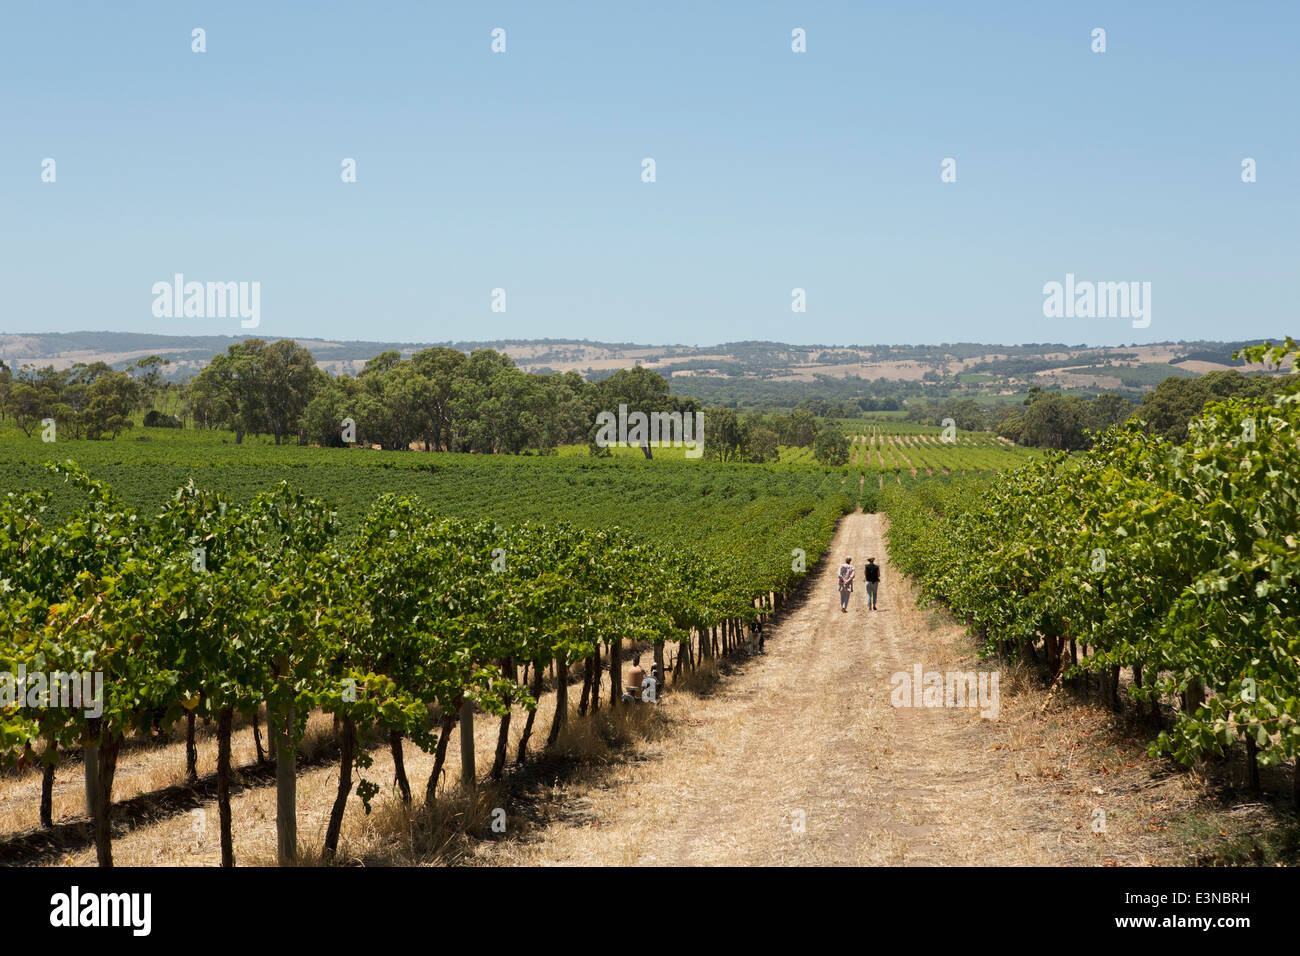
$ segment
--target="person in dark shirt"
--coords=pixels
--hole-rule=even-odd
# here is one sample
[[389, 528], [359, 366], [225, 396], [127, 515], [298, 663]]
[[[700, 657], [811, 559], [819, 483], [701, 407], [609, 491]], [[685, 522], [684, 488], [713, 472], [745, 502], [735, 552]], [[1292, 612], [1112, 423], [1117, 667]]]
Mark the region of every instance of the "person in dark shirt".
[[872, 557], [867, 559], [867, 563], [863, 569], [868, 607], [871, 611], [877, 609], [877, 595], [880, 579], [880, 568]]

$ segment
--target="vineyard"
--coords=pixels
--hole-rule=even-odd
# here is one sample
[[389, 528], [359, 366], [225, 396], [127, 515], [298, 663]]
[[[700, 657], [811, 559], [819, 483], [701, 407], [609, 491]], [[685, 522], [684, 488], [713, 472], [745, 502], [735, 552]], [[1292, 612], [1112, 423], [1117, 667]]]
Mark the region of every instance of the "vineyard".
[[[111, 866], [122, 815], [138, 813], [141, 749], [180, 733], [166, 757], [190, 787], [199, 786], [197, 733], [216, 756], [208, 799], [215, 805], [221, 864], [233, 867], [248, 780], [262, 779], [273, 802], [275, 860], [338, 861], [346, 812], [403, 804], [421, 827], [460, 811], [446, 781], [478, 719], [483, 783], [548, 758], [606, 697], [612, 717], [628, 656], [644, 652], [657, 689], [675, 698], [718, 658], [746, 648], [746, 624], [771, 617], [824, 561], [840, 517], [858, 508], [888, 514], [889, 559], [927, 598], [944, 603], [994, 654], [1019, 658], [1044, 676], [1053, 695], [1096, 696], [1149, 732], [1152, 751], [1186, 763], [1243, 751], [1255, 786], [1300, 753], [1300, 641], [1296, 626], [1300, 401], [1288, 396], [1273, 404], [1236, 400], [1209, 407], [1183, 447], [1125, 425], [1108, 432], [1088, 454], [1031, 453], [984, 434], [871, 422], [851, 441], [848, 465], [816, 465], [809, 449], [784, 448], [778, 464], [735, 464], [667, 456], [497, 456], [234, 444], [213, 433], [144, 429], [143, 442], [39, 441], [6, 438], [0, 506], [1, 673], [48, 675], [103, 674], [102, 708], [90, 711], [48, 684], [49, 705], [0, 711], [0, 771], [41, 790], [41, 800], [12, 805], [1, 840], [21, 856], [80, 807], [51, 811], [55, 776], [84, 775], [94, 859]], [[125, 796], [113, 797], [122, 755], [131, 770]]]
[[202, 466], [186, 465], [184, 443], [145, 448], [84, 443], [77, 450], [123, 491], [69, 463], [44, 466], [37, 459], [50, 448], [30, 442], [7, 466], [6, 482], [27, 489], [0, 500], [0, 568], [4, 568], [0, 669], [10, 674], [103, 674], [100, 713], [54, 692], [46, 707], [7, 708], [0, 719], [4, 763], [44, 775], [40, 824], [50, 827], [50, 786], [61, 753], [83, 752], [98, 861], [111, 866], [113, 779], [118, 755], [128, 739], [183, 722], [188, 726], [187, 772], [194, 777], [194, 721], [216, 722], [222, 863], [233, 866], [230, 738], [234, 722], [253, 720], [266, 708], [269, 747], [277, 759], [277, 836], [282, 862], [297, 854], [294, 756], [313, 711], [336, 718], [340, 742], [338, 792], [321, 852], [325, 860], [336, 852], [341, 816], [353, 791], [368, 806], [379, 785], [352, 777], [371, 763], [360, 738], [388, 737], [406, 802], [412, 791], [400, 768], [404, 740], [435, 756], [424, 805], [432, 806], [450, 733], [469, 707], [502, 718], [494, 774], [504, 765], [513, 705], [529, 709], [519, 753], [523, 759], [545, 668], [552, 668], [557, 693], [551, 740], [567, 722], [570, 667], [583, 666], [583, 710], [607, 665], [612, 686], [620, 686], [623, 643], [652, 647], [659, 686], [669, 678], [665, 646], [673, 650], [673, 673], [738, 644], [744, 623], [774, 611], [820, 557], [839, 517], [853, 506], [846, 474], [841, 469], [770, 469], [675, 462], [598, 461], [446, 455], [404, 459], [394, 467], [358, 467], [367, 453], [206, 445]]
[[[66, 518], [81, 499], [45, 468], [50, 461], [74, 459], [91, 475], [110, 484], [127, 504], [141, 511], [154, 511], [186, 482], [226, 495], [232, 503], [243, 503], [283, 482], [330, 505], [346, 534], [359, 526], [371, 502], [383, 493], [414, 494], [440, 514], [505, 522], [567, 520], [589, 527], [618, 526], [659, 536], [676, 534], [681, 542], [728, 551], [736, 521], [748, 521], [746, 509], [768, 507], [779, 498], [797, 519], [829, 494], [843, 492], [851, 503], [873, 511], [885, 479], [904, 485], [936, 474], [1001, 470], [1020, 464], [1036, 454], [984, 433], [957, 432], [952, 442], [944, 441], [941, 429], [903, 424], [867, 425], [851, 445], [848, 465], [818, 465], [809, 447], [781, 447], [779, 462], [757, 465], [686, 459], [682, 448], [655, 449], [653, 460], [646, 460], [638, 448], [622, 448], [609, 459], [588, 458], [585, 447], [564, 449], [556, 456], [490, 456], [449, 453], [428, 454], [270, 444], [251, 440], [235, 445], [229, 432], [140, 428], [134, 438], [112, 442], [62, 439], [52, 445], [0, 428], [0, 492], [42, 489], [58, 492], [49, 506], [56, 515]], [[661, 527], [662, 506], [690, 501], [693, 528], [707, 535]]]
[[440, 514], [511, 522], [562, 519], [593, 527], [615, 526], [662, 535], [678, 534], [708, 548], [709, 541], [664, 526], [661, 517], [689, 508], [695, 522], [719, 530], [718, 546], [725, 551], [732, 543], [725, 535], [734, 522], [730, 512], [761, 500], [771, 507], [780, 498], [797, 520], [833, 492], [848, 486], [846, 473], [833, 467], [762, 467], [664, 458], [646, 462], [641, 454], [612, 460], [564, 456], [491, 456], [448, 453], [424, 454], [227, 442], [229, 433], [140, 428], [144, 441], [65, 441], [49, 444], [15, 435], [0, 437], [0, 492], [44, 489], [57, 493], [50, 507], [64, 518], [83, 500], [47, 469], [48, 462], [73, 459], [93, 477], [108, 482], [127, 504], [144, 512], [158, 509], [186, 482], [227, 495], [231, 503], [244, 503], [287, 480], [298, 491], [329, 503], [347, 533], [359, 526], [373, 500], [385, 493], [414, 494]]
[[[895, 481], [905, 474], [913, 477], [965, 472], [989, 472], [1014, 467], [1027, 461], [1034, 452], [986, 432], [954, 431], [946, 436], [943, 428], [899, 422], [882, 423], [847, 420], [839, 423], [849, 438], [849, 459], [844, 467], [881, 477], [888, 473]], [[812, 446], [780, 445], [775, 463], [782, 465], [818, 465]], [[686, 460], [686, 450], [680, 447], [655, 447], [652, 454], [656, 460]], [[618, 447], [609, 450], [614, 458], [641, 459], [645, 456], [638, 447]], [[563, 446], [559, 451], [561, 457], [587, 457], [586, 446]]]
[[1145, 434], [1133, 424], [1114, 428], [1086, 455], [1051, 454], [990, 481], [932, 481], [905, 492], [885, 487], [882, 502], [891, 519], [889, 541], [894, 561], [915, 578], [928, 597], [941, 601], [982, 637], [988, 650], [1018, 656], [1043, 671], [1056, 687], [1067, 685], [1100, 694], [1116, 710], [1128, 704], [1151, 728], [1153, 750], [1188, 764], [1243, 743], [1252, 789], [1259, 788], [1259, 767], [1280, 765], [1300, 755], [1300, 418], [1300, 394], [1293, 392], [1274, 403], [1238, 400], [1209, 405], [1182, 446]]
[[878, 477], [877, 486], [882, 485], [887, 474], [897, 485], [905, 474], [914, 477], [965, 472], [987, 472], [1011, 468], [1024, 463], [1034, 454], [987, 433], [957, 432], [945, 433], [943, 429], [902, 423], [871, 424], [851, 438], [848, 468]]

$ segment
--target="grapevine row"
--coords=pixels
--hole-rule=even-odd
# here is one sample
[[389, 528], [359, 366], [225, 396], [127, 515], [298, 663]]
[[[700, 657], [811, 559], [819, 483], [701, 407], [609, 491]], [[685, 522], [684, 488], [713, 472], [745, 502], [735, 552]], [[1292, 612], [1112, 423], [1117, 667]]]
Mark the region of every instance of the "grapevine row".
[[[334, 856], [346, 802], [354, 789], [367, 808], [380, 787], [363, 778], [353, 787], [353, 768], [364, 772], [372, 758], [357, 742], [365, 728], [391, 739], [397, 758], [404, 739], [434, 755], [434, 768], [425, 789], [425, 807], [432, 806], [452, 727], [467, 702], [502, 718], [499, 772], [511, 707], [519, 704], [530, 711], [519, 752], [525, 753], [543, 667], [557, 671], [557, 699], [550, 743], [568, 719], [568, 668], [599, 655], [604, 644], [615, 676], [624, 639], [652, 644], [662, 687], [665, 642], [678, 644], [678, 665], [695, 659], [694, 635], [704, 656], [735, 644], [743, 623], [771, 610], [803, 576], [804, 561], [770, 554], [761, 573], [750, 556], [714, 557], [611, 529], [462, 519], [437, 515], [414, 498], [386, 494], [374, 503], [355, 535], [342, 536], [333, 510], [284, 484], [241, 505], [189, 483], [155, 516], [142, 515], [74, 464], [51, 466], [86, 497], [86, 507], [59, 518], [49, 489], [6, 495], [0, 508], [0, 672], [103, 674], [99, 713], [57, 700], [0, 709], [0, 762], [30, 760], [37, 746], [49, 766], [62, 750], [86, 749], [97, 857], [102, 866], [112, 865], [112, 785], [118, 751], [128, 735], [199, 715], [217, 722], [218, 798], [223, 865], [233, 865], [230, 740], [235, 716], [266, 710], [277, 761], [277, 831], [280, 860], [294, 860], [297, 850], [293, 760], [312, 710], [334, 715], [341, 732], [339, 788], [325, 837], [324, 857]], [[808, 563], [816, 562], [847, 502], [839, 498], [801, 523]], [[736, 518], [760, 524], [761, 501]], [[411, 790], [397, 759], [399, 788], [409, 803]]]
[[989, 480], [964, 478], [884, 491], [892, 559], [917, 580], [926, 596], [943, 601], [985, 639], [988, 649], [1018, 654], [1058, 681], [1099, 672], [1107, 697], [1118, 708], [1121, 669], [1133, 673], [1128, 695], [1161, 727], [1151, 748], [1188, 764], [1244, 740], [1253, 784], [1258, 786], [1258, 766], [1277, 765], [1300, 755], [1300, 393], [1294, 390], [1272, 402], [1236, 400], [1208, 405], [1183, 446], [1146, 434], [1136, 422], [1110, 428], [1084, 455], [1051, 454]]

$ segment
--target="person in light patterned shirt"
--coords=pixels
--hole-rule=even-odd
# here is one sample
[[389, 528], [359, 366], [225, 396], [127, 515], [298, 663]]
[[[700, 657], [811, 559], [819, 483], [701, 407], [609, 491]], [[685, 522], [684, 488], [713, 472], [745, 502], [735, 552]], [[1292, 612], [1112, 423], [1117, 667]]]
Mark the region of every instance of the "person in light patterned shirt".
[[842, 612], [847, 613], [847, 607], [853, 588], [853, 581], [857, 570], [852, 566], [852, 557], [845, 557], [845, 563], [839, 568], [838, 577], [838, 585], [840, 596]]

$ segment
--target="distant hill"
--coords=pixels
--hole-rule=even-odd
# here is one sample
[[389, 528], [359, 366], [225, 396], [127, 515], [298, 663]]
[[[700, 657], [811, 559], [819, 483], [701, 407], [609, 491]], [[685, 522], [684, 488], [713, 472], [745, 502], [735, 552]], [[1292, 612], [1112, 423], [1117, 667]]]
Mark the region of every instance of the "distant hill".
[[[1252, 371], [1230, 357], [1235, 349], [1257, 342], [1186, 342], [1091, 348], [1054, 343], [1008, 346], [971, 343], [907, 346], [842, 345], [800, 346], [764, 341], [731, 342], [711, 347], [664, 346], [551, 339], [414, 343], [297, 339], [330, 374], [356, 374], [374, 355], [393, 349], [406, 356], [435, 344], [464, 350], [490, 347], [509, 354], [522, 369], [543, 372], [576, 371], [593, 380], [641, 364], [671, 378], [673, 391], [708, 401], [736, 404], [789, 404], [807, 398], [850, 400], [869, 395], [910, 396], [961, 392], [990, 397], [1011, 396], [1032, 386], [1085, 392], [1116, 391], [1136, 396], [1170, 375], [1194, 376], [1232, 367]], [[0, 334], [0, 359], [16, 370], [24, 365], [64, 367], [101, 360], [118, 369], [152, 353], [170, 359], [169, 379], [186, 380], [242, 336], [190, 336], [88, 331], [70, 333]]]

